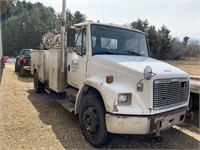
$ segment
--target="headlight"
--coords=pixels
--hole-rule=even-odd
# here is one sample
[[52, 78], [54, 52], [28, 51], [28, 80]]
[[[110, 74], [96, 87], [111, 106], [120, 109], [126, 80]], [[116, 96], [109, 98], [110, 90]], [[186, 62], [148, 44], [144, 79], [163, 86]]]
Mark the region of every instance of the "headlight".
[[152, 72], [152, 68], [150, 66], [146, 66], [146, 67], [143, 72], [144, 77], [146, 80], [150, 80], [152, 77], [153, 76], [157, 75], [156, 74]]
[[118, 97], [118, 105], [120, 106], [124, 106], [131, 105], [131, 97], [132, 97], [130, 93], [126, 93], [122, 94], [119, 94]]
[[123, 94], [120, 94], [118, 97], [118, 101], [119, 103], [123, 103], [127, 101], [127, 95]]

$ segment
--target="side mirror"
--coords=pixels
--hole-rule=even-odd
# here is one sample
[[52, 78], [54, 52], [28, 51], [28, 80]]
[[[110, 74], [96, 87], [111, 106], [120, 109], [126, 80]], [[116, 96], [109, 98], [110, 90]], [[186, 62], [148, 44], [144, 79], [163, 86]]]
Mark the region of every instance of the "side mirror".
[[75, 47], [75, 29], [71, 28], [67, 28], [67, 47]]

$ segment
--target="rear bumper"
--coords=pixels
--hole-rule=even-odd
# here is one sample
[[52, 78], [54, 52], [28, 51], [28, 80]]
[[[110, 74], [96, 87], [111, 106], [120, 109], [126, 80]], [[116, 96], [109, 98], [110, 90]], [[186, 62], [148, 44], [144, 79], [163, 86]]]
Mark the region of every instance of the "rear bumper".
[[30, 66], [23, 66], [23, 69], [29, 71], [30, 71]]
[[183, 107], [185, 108], [182, 108], [167, 112], [159, 114], [146, 116], [140, 116], [124, 115], [106, 114], [106, 125], [108, 132], [112, 133], [123, 134], [147, 134], [151, 133], [165, 129], [169, 128], [174, 125], [179, 124], [183, 122], [185, 118], [185, 114], [187, 109], [187, 107]]

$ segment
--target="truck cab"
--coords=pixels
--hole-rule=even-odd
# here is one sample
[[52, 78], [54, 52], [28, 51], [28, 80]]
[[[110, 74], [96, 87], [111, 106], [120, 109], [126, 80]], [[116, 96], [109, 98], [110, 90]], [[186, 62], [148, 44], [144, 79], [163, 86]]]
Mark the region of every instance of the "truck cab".
[[[66, 109], [79, 115], [79, 121], [82, 133], [88, 142], [95, 146], [100, 146], [109, 141], [110, 137], [113, 133], [120, 134], [147, 134], [155, 132], [158, 137], [160, 134], [160, 130], [166, 129], [174, 125], [182, 123], [184, 121], [186, 110], [188, 106], [189, 92], [189, 78], [188, 74], [177, 68], [163, 62], [150, 58], [148, 43], [145, 33], [140, 31], [116, 26], [90, 22], [83, 22], [85, 23], [76, 24], [72, 29], [68, 29], [66, 39], [64, 61], [62, 61], [60, 49], [51, 49], [48, 51], [32, 52], [31, 57], [31, 71], [34, 75], [34, 82], [36, 93], [41, 89], [46, 87], [59, 93], [66, 92], [66, 98], [60, 102]], [[64, 73], [61, 68], [63, 62], [65, 62], [64, 66], [65, 70]], [[40, 57], [40, 61], [35, 60]], [[43, 53], [41, 56], [39, 53]]]
[[[84, 80], [89, 77], [99, 74], [99, 72], [92, 72], [89, 67], [93, 67], [93, 63], [91, 66], [90, 63], [91, 63], [97, 60], [97, 59], [101, 61], [101, 58], [109, 57], [108, 59], [112, 58], [116, 56], [122, 57], [131, 56], [139, 56], [148, 57], [149, 55], [148, 47], [145, 34], [139, 31], [132, 31], [128, 29], [105, 25], [92, 23], [87, 24], [81, 24], [75, 25], [75, 45], [73, 49], [70, 49], [67, 55], [67, 64], [70, 69], [67, 71], [68, 77], [68, 84], [77, 87], [75, 88], [80, 88]], [[99, 71], [97, 68], [95, 71]], [[103, 72], [100, 71], [102, 75]], [[81, 68], [80, 66], [81, 63]]]

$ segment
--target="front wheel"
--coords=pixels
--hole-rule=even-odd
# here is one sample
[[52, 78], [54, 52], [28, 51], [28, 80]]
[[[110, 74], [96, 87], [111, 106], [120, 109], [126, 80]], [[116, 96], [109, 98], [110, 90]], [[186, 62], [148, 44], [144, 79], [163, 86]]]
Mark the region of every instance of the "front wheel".
[[38, 76], [37, 71], [35, 71], [34, 74], [34, 89], [36, 93], [40, 93], [44, 91], [44, 84], [40, 82]]
[[105, 144], [110, 141], [111, 137], [111, 134], [107, 132], [105, 121], [105, 108], [104, 108], [100, 97], [96, 96], [86, 95], [84, 99], [82, 100], [79, 111], [79, 121], [81, 130], [85, 138], [91, 145], [96, 146], [101, 146]]

